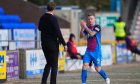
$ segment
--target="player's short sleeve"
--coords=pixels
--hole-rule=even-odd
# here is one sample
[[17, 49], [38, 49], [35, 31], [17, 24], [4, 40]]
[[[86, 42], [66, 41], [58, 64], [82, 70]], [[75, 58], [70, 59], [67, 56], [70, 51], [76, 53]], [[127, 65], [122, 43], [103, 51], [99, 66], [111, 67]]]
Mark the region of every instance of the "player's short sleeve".
[[93, 31], [100, 32], [101, 31], [101, 27], [98, 25], [96, 25], [93, 30]]

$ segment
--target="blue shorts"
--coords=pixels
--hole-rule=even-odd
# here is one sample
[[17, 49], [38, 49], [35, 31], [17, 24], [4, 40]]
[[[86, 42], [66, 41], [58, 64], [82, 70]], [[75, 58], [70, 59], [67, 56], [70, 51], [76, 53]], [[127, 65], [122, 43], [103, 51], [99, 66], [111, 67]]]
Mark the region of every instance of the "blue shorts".
[[90, 63], [91, 61], [94, 62], [94, 66], [96, 67], [101, 66], [101, 55], [100, 57], [98, 52], [88, 51], [86, 51], [84, 56], [83, 59], [83, 63]]

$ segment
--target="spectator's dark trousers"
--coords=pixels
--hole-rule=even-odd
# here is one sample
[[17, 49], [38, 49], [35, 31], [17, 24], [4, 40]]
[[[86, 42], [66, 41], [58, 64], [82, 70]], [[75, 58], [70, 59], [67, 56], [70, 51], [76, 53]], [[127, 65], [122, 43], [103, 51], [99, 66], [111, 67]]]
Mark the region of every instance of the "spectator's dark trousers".
[[136, 47], [135, 47], [131, 50], [134, 54], [135, 53], [140, 55], [140, 50]]

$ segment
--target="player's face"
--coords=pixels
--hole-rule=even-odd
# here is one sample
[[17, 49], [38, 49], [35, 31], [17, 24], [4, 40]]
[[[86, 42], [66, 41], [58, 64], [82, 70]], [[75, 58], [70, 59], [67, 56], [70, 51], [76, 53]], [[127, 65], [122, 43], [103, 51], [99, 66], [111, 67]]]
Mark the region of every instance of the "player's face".
[[95, 17], [93, 16], [88, 16], [88, 22], [90, 25], [94, 25], [95, 23]]

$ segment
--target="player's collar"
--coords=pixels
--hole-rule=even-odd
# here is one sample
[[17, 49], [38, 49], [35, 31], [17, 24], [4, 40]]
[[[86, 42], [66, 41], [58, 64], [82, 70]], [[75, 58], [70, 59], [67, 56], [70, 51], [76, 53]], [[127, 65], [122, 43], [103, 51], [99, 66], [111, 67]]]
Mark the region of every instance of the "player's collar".
[[89, 25], [93, 27], [94, 25], [95, 27], [95, 22], [93, 25]]
[[92, 30], [95, 25], [94, 23], [93, 25], [89, 25], [89, 29], [90, 27]]

